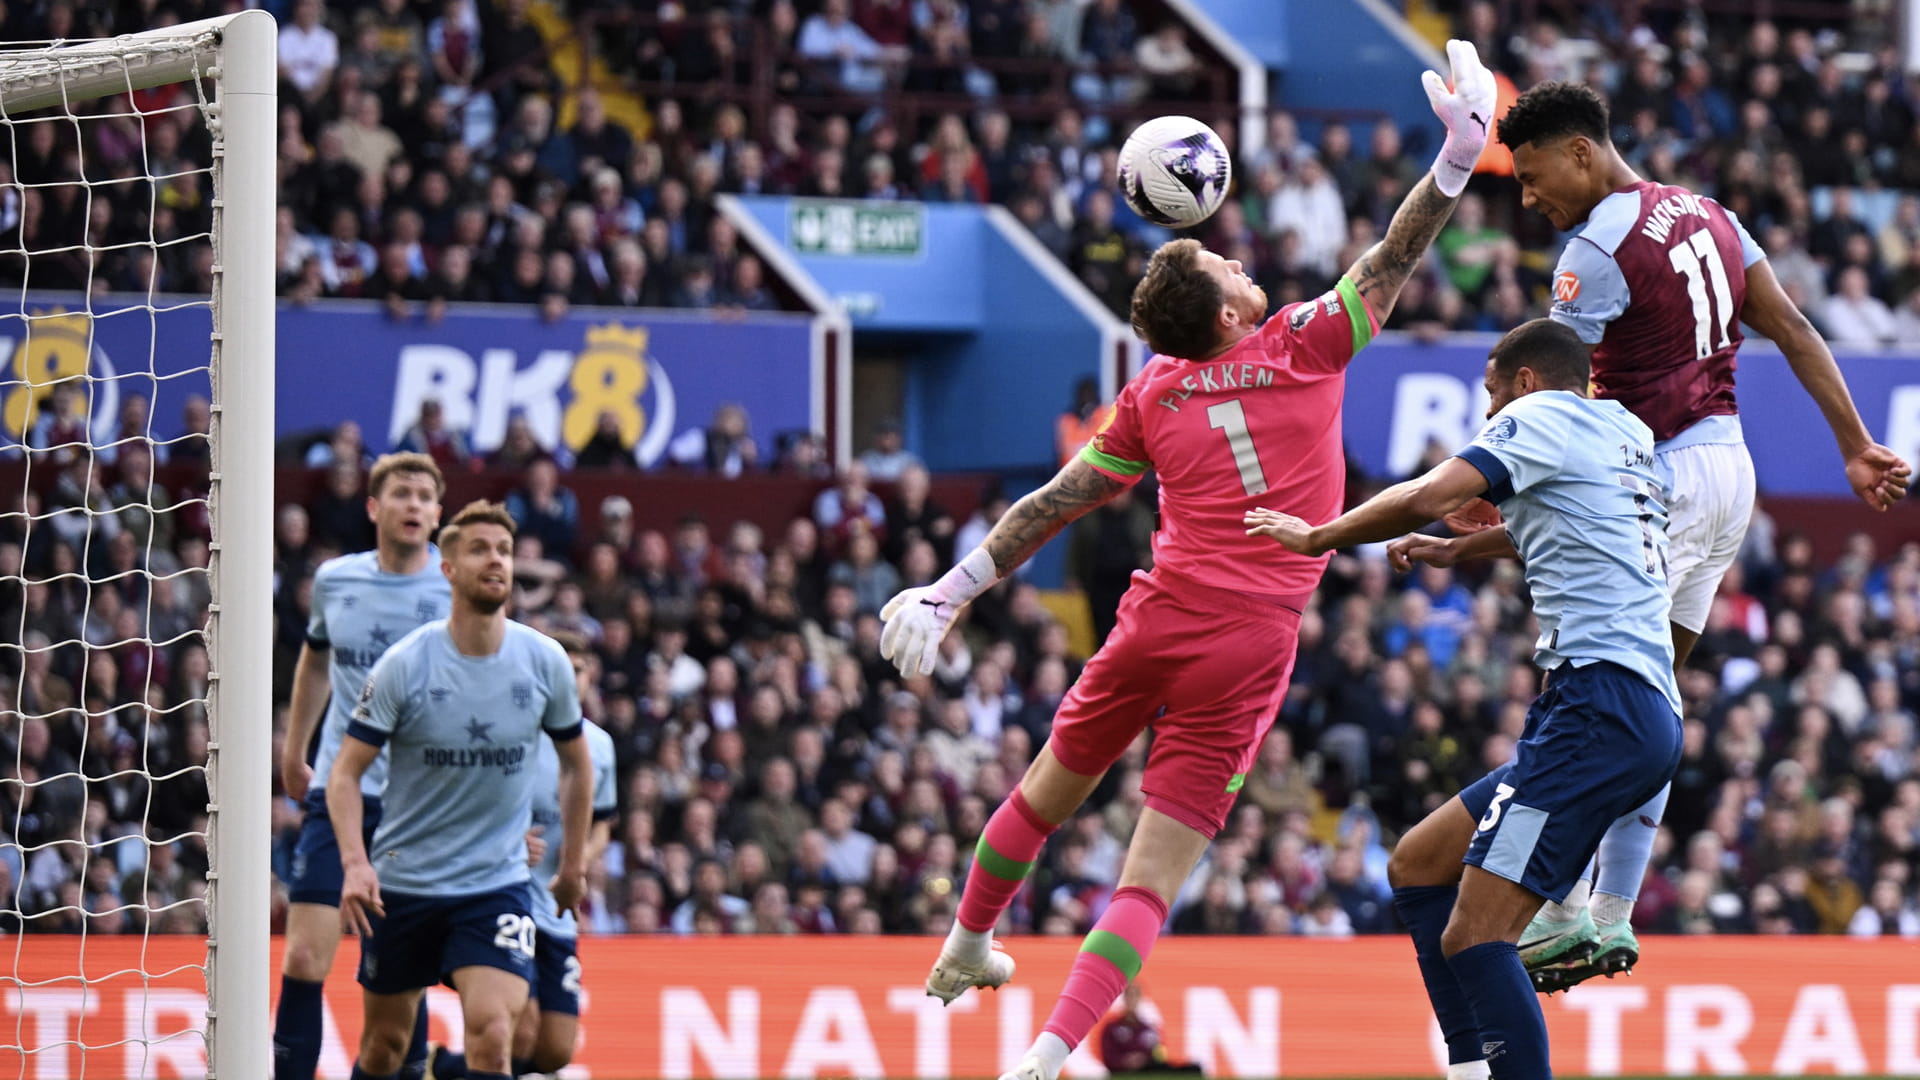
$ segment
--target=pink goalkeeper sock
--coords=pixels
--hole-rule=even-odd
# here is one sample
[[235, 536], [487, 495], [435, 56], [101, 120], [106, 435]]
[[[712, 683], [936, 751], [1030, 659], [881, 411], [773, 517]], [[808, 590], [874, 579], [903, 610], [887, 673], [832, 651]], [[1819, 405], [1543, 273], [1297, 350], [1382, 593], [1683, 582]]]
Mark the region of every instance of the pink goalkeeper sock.
[[1141, 969], [1168, 916], [1168, 903], [1152, 890], [1136, 887], [1117, 889], [1107, 909], [1083, 943], [1060, 997], [1043, 1030], [1059, 1037], [1071, 1048], [1079, 1045]]
[[965, 929], [979, 933], [991, 931], [1022, 885], [1049, 836], [1057, 827], [1037, 816], [1017, 788], [991, 816], [977, 844], [973, 865], [967, 876], [955, 920]]

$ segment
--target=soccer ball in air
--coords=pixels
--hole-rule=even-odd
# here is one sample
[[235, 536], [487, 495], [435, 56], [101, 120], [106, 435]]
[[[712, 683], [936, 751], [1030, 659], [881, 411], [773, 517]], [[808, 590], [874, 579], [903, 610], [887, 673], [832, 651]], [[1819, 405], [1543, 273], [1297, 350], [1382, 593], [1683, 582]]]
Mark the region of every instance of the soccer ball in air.
[[1208, 125], [1186, 116], [1165, 116], [1148, 121], [1134, 131], [1121, 149], [1117, 169], [1119, 186], [1129, 205], [1146, 220], [1174, 229], [1194, 226], [1212, 215], [1223, 202], [1231, 184], [1231, 162], [1223, 141]]

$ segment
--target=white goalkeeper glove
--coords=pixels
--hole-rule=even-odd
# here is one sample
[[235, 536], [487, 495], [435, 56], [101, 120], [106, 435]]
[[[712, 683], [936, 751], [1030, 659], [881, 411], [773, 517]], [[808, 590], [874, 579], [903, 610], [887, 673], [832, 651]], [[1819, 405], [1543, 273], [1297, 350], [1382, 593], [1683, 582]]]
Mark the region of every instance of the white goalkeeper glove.
[[1436, 185], [1447, 198], [1458, 197], [1469, 181], [1489, 137], [1497, 98], [1497, 87], [1492, 73], [1482, 64], [1473, 43], [1455, 38], [1446, 44], [1453, 77], [1451, 91], [1439, 74], [1428, 69], [1421, 79], [1434, 112], [1449, 132], [1431, 169]]
[[939, 644], [951, 628], [961, 608], [1000, 580], [992, 558], [981, 548], [976, 548], [932, 585], [904, 590], [891, 599], [879, 613], [884, 623], [879, 647], [882, 657], [892, 661], [904, 677], [928, 674], [934, 669]]

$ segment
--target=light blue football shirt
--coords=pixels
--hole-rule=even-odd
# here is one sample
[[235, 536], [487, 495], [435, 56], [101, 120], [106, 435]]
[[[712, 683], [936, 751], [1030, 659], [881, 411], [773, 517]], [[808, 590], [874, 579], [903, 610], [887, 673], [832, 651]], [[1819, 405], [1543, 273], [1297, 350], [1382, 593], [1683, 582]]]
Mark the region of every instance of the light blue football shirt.
[[1667, 522], [1651, 430], [1618, 402], [1587, 399], [1568, 391], [1541, 391], [1521, 397], [1499, 412], [1458, 456], [1477, 468], [1489, 482], [1488, 499], [1500, 506], [1513, 545], [1521, 557], [1541, 632], [1533, 659], [1544, 670], [1609, 661], [1641, 675], [1666, 695], [1678, 714], [1681, 704], [1674, 677], [1666, 570]]
[[570, 662], [560, 644], [523, 624], [508, 621], [501, 648], [489, 657], [465, 657], [454, 645], [443, 619], [416, 628], [378, 661], [363, 690], [348, 735], [389, 750], [390, 763], [383, 816], [369, 854], [383, 888], [406, 894], [458, 895], [485, 892], [529, 880], [525, 837], [538, 776], [539, 749], [549, 735], [564, 740], [580, 736], [581, 713]]
[[[309, 807], [324, 807], [326, 779], [354, 713], [354, 705], [376, 661], [396, 642], [425, 622], [446, 617], [450, 608], [450, 586], [441, 569], [438, 549], [429, 545], [426, 566], [416, 574], [394, 574], [381, 570], [375, 550], [328, 559], [315, 573], [307, 638], [310, 645], [328, 650], [330, 698], [323, 721], [308, 799]], [[383, 753], [362, 777], [362, 795], [379, 798], [386, 786], [387, 758]]]
[[[552, 739], [540, 739], [536, 780], [530, 823], [543, 828], [542, 837], [547, 845], [543, 857], [533, 870], [534, 914], [537, 928], [544, 934], [570, 939], [577, 938], [576, 918], [571, 910], [561, 911], [547, 886], [558, 872], [565, 834], [560, 799], [560, 761]], [[582, 719], [582, 730], [592, 763], [592, 821], [597, 822], [614, 815], [617, 805], [614, 743], [609, 733], [591, 721]]]

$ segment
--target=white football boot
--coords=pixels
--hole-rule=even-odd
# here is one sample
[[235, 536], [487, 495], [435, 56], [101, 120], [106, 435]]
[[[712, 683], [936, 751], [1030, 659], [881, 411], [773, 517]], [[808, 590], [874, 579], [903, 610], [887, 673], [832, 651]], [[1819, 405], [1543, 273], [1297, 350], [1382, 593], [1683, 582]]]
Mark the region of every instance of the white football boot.
[[998, 988], [1010, 980], [1015, 970], [1015, 962], [1003, 949], [999, 942], [995, 941], [984, 963], [979, 965], [963, 964], [943, 951], [926, 980], [925, 987], [928, 995], [939, 998], [943, 1004], [950, 1004], [970, 988], [978, 987], [984, 989]]

